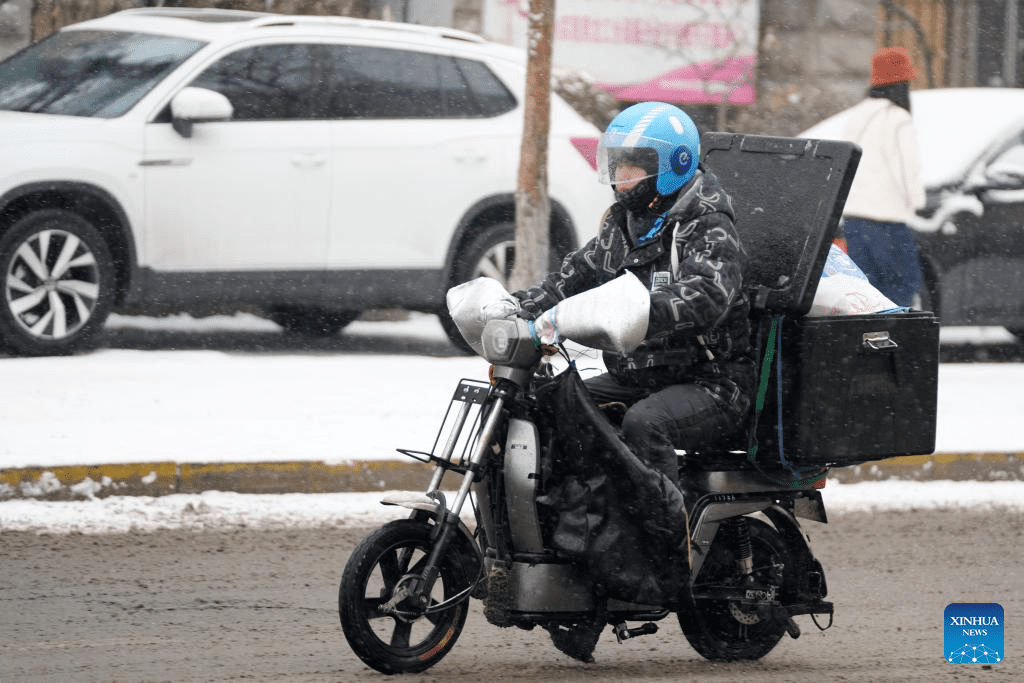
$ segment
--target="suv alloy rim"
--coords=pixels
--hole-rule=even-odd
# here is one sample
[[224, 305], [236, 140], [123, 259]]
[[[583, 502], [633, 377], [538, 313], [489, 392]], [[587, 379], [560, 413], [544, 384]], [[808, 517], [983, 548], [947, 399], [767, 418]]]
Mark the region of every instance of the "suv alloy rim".
[[44, 230], [27, 237], [13, 254], [6, 273], [4, 290], [8, 309], [22, 328], [35, 338], [58, 340], [75, 334], [89, 319], [98, 301], [100, 274], [95, 255], [88, 245], [73, 233], [61, 230]]
[[485, 276], [495, 279], [507, 289], [513, 265], [515, 240], [497, 242], [484, 254], [476, 265], [473, 277]]

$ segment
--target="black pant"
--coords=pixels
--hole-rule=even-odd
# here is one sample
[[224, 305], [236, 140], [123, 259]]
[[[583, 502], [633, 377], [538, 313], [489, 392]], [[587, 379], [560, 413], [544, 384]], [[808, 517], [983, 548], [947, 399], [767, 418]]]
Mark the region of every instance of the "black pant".
[[678, 384], [655, 390], [624, 385], [606, 373], [586, 380], [585, 386], [598, 404], [620, 402], [628, 406], [621, 426], [625, 442], [640, 459], [665, 474], [673, 482], [678, 484], [678, 459], [676, 449], [690, 451], [728, 446], [743, 427], [743, 417], [723, 405], [704, 387], [694, 384]]

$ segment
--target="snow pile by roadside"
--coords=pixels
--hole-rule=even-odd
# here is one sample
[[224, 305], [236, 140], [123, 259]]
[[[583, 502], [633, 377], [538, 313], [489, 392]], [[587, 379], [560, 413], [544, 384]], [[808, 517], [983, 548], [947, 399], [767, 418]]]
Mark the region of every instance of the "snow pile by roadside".
[[[377, 525], [407, 516], [407, 509], [380, 504], [383, 493], [291, 494], [245, 494], [211, 491], [200, 494], [179, 494], [157, 497], [112, 497], [84, 501], [54, 502], [19, 500], [0, 502], [0, 531], [25, 531], [54, 534], [145, 532], [167, 529], [213, 530], [239, 528], [268, 529], [329, 526], [357, 527]], [[1003, 507], [1024, 510], [1024, 482], [892, 481], [846, 484], [830, 481], [823, 493], [826, 508], [829, 513], [915, 509]]]
[[387, 520], [406, 516], [406, 509], [380, 504], [382, 493], [295, 494], [240, 494], [232, 492], [210, 491], [199, 494], [176, 494], [164, 496], [118, 496], [82, 501], [42, 501], [27, 499], [0, 502], [0, 530], [58, 533], [101, 533], [142, 532], [170, 529], [210, 530], [236, 528], [268, 529], [297, 527], [377, 525]]

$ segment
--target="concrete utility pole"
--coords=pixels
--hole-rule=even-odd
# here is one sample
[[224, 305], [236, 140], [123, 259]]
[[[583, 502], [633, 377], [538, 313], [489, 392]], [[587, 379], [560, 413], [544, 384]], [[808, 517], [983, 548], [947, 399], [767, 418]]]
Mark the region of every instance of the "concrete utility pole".
[[528, 32], [528, 60], [525, 91], [524, 118], [520, 163], [515, 201], [516, 217], [515, 264], [509, 280], [512, 291], [535, 285], [548, 270], [550, 204], [548, 196], [548, 181], [547, 166], [550, 119], [551, 63], [555, 12], [555, 0], [530, 0]]

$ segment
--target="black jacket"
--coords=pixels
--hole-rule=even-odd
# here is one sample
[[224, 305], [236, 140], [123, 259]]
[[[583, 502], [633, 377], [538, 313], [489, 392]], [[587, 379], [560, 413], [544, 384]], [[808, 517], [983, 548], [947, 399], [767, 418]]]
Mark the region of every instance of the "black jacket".
[[733, 205], [713, 173], [701, 167], [694, 179], [673, 196], [659, 198], [651, 209], [633, 213], [617, 202], [606, 211], [598, 236], [565, 257], [559, 272], [550, 274], [539, 286], [516, 294], [526, 310], [537, 315], [570, 296], [610, 281], [629, 269], [650, 289], [651, 304], [647, 336], [638, 348], [628, 355], [604, 351], [605, 366], [620, 382], [655, 388], [690, 381], [704, 385], [735, 408], [746, 411], [754, 385], [754, 367], [750, 343], [749, 302], [742, 283], [747, 257], [735, 230]]

